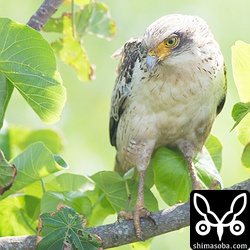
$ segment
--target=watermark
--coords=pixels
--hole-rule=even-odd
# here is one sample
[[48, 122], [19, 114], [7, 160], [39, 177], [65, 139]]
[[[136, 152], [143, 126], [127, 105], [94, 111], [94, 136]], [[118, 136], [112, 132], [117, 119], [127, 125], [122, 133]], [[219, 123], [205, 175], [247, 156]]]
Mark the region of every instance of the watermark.
[[193, 249], [250, 249], [250, 196], [249, 192], [240, 190], [222, 190], [218, 191], [206, 190], [200, 191], [192, 191], [190, 197], [190, 247]]

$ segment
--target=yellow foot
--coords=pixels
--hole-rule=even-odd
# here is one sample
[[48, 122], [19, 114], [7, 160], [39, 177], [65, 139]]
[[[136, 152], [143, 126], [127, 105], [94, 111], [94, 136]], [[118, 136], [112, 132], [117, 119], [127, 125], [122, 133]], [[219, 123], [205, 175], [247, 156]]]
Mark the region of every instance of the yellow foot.
[[134, 220], [134, 225], [136, 233], [136, 236], [142, 240], [143, 242], [143, 239], [140, 224], [140, 218], [144, 218], [149, 219], [155, 224], [155, 222], [153, 218], [151, 217], [151, 213], [144, 207], [142, 207], [138, 209], [134, 208], [134, 209], [131, 214], [128, 213], [124, 211], [121, 211], [118, 215], [118, 220], [119, 222], [120, 218], [127, 220]]

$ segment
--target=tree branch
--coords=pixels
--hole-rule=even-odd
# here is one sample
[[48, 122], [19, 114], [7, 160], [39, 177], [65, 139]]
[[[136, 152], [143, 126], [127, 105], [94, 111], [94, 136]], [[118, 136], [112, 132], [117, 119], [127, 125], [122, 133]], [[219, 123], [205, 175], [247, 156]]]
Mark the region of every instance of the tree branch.
[[[166, 209], [153, 213], [152, 217], [155, 222], [155, 226], [152, 221], [145, 219], [140, 220], [143, 237], [145, 240], [158, 235], [163, 234], [180, 229], [184, 227], [189, 226], [190, 222], [190, 206], [189, 202], [182, 204], [178, 204]], [[111, 224], [97, 227], [93, 228], [88, 228], [87, 230], [94, 234], [97, 234], [103, 241], [103, 245], [102, 245], [104, 249], [140, 241], [135, 235], [133, 221], [123, 221], [119, 223], [118, 222]], [[250, 179], [242, 182], [229, 187], [225, 190], [248, 190], [250, 193]]]
[[[151, 221], [146, 219], [141, 219], [141, 225], [143, 236], [145, 240], [158, 235], [163, 234], [180, 229], [184, 227], [189, 226], [190, 220], [189, 213], [190, 207], [189, 202], [182, 204], [178, 204], [164, 210], [159, 211], [152, 214], [155, 224]], [[140, 240], [135, 236], [133, 221], [128, 221], [124, 220], [124, 221], [92, 228], [87, 228], [88, 231], [99, 236], [103, 241], [102, 247], [105, 249], [135, 242]], [[36, 236], [20, 236], [16, 237], [6, 237], [0, 238], [0, 249], [3, 250], [7, 249], [11, 250], [18, 249], [35, 249]], [[229, 190], [246, 190], [250, 193], [250, 179], [236, 184], [232, 186], [224, 189]]]
[[45, 0], [43, 3], [35, 13], [30, 19], [27, 24], [29, 26], [33, 28], [38, 31], [42, 30], [44, 26], [62, 3], [65, 1], [63, 0]]

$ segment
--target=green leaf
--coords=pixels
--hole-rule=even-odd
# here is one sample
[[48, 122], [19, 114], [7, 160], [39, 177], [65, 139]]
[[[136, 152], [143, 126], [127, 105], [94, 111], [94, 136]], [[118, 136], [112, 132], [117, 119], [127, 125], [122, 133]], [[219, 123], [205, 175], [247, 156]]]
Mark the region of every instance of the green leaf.
[[16, 196], [14, 197], [9, 197], [1, 201], [0, 202], [0, 237], [13, 235], [16, 236], [36, 234], [37, 220], [39, 212], [40, 200], [35, 197], [29, 196]]
[[0, 148], [4, 153], [6, 159], [9, 160], [12, 158], [12, 149], [13, 145], [12, 144], [11, 146], [10, 139], [9, 131], [6, 125], [4, 128], [0, 130]]
[[46, 249], [51, 250], [58, 249], [62, 249], [66, 244], [72, 247], [69, 249], [77, 249], [82, 250], [86, 249], [91, 250], [95, 250], [100, 247], [101, 243], [83, 227], [83, 221], [82, 217], [71, 208], [67, 207], [61, 207], [59, 211], [55, 213], [44, 213], [40, 216], [42, 223], [40, 230], [39, 236], [43, 239], [38, 243], [37, 248], [38, 250], [42, 250]]
[[56, 211], [56, 207], [59, 202], [63, 202], [63, 203], [68, 205], [78, 212], [78, 213], [83, 214], [86, 216], [89, 223], [92, 206], [91, 200], [85, 192], [94, 190], [95, 186], [93, 181], [84, 176], [68, 173], [64, 173], [54, 178], [50, 181], [45, 183], [45, 188], [47, 191], [44, 196], [42, 200], [42, 212]]
[[11, 189], [4, 193], [4, 194], [0, 199], [5, 197], [16, 192], [33, 183], [51, 174], [64, 169], [64, 168], [57, 163], [54, 159], [54, 155], [45, 147], [43, 143], [39, 142], [30, 146], [23, 152], [16, 157], [11, 163], [16, 166], [18, 172], [15, 181], [12, 186]]
[[52, 49], [40, 33], [29, 27], [12, 21], [6, 18], [0, 18], [0, 71], [14, 86], [37, 114], [44, 122], [51, 123], [57, 122], [60, 118], [61, 112], [66, 100], [66, 93], [65, 89], [62, 85], [62, 81], [56, 67], [56, 61]]
[[237, 133], [239, 141], [244, 145], [247, 145], [250, 141], [250, 113], [248, 113], [240, 123], [237, 127]]
[[93, 181], [86, 177], [82, 175], [78, 175], [70, 173], [64, 173], [54, 178], [50, 181], [45, 183], [46, 190], [48, 190], [60, 192], [74, 191], [83, 193], [88, 190], [93, 190], [95, 187]]
[[[175, 150], [171, 150], [165, 147], [161, 147], [155, 154], [151, 162], [154, 171], [155, 177], [155, 183], [156, 187], [160, 194], [163, 200], [169, 205], [173, 205], [179, 202], [179, 201], [186, 202], [188, 201], [192, 188], [191, 181], [189, 173], [183, 154], [179, 151]], [[205, 188], [209, 188], [213, 179], [217, 180], [222, 183], [218, 170], [221, 166], [221, 146], [217, 138], [212, 136], [208, 141], [207, 145], [212, 155], [212, 158], [205, 146], [202, 153], [199, 153], [194, 161], [194, 164], [201, 183]], [[213, 160], [213, 158], [217, 165], [217, 168]]]
[[42, 213], [49, 212], [53, 212], [57, 211], [57, 204], [61, 202], [69, 206], [74, 209], [74, 210], [80, 214], [84, 215], [85, 218], [89, 219], [91, 214], [91, 208], [92, 208], [90, 199], [84, 194], [83, 193], [74, 191], [62, 192], [47, 191], [42, 198], [41, 203], [41, 211]]
[[220, 172], [222, 164], [222, 145], [219, 140], [218, 138], [211, 134], [210, 135], [205, 144], [205, 146], [209, 153], [212, 158], [213, 161], [218, 171]]
[[84, 6], [88, 4], [89, 4], [90, 0], [74, 0], [74, 4], [81, 5], [79, 6]]
[[30, 145], [36, 142], [43, 142], [45, 145], [52, 153], [57, 154], [59, 153], [63, 146], [61, 135], [56, 131], [50, 129], [32, 130], [26, 127], [16, 126], [5, 126], [0, 132], [0, 147], [4, 152], [7, 159], [14, 158], [17, 154], [22, 152], [24, 150]]
[[[75, 13], [76, 23], [76, 39], [80, 41], [80, 40], [84, 35], [89, 34], [95, 35], [101, 38], [105, 38], [109, 40], [109, 39], [113, 38], [116, 33], [116, 26], [114, 21], [110, 18], [110, 14], [107, 6], [102, 3], [97, 3], [93, 3], [85, 4], [83, 9], [78, 11]], [[50, 19], [49, 22], [44, 26], [44, 31], [49, 32], [54, 32], [66, 34], [68, 38], [72, 38], [73, 31], [72, 30], [72, 14], [68, 13], [63, 13], [62, 18]]]
[[124, 180], [132, 179], [134, 177], [135, 171], [135, 167], [134, 167], [130, 169], [122, 176]]
[[30, 145], [36, 142], [43, 142], [46, 147], [52, 152], [55, 154], [58, 154], [62, 148], [62, 143], [63, 145], [62, 139], [59, 133], [56, 131], [49, 129], [31, 130], [25, 127], [15, 126], [11, 126], [10, 128], [9, 126], [9, 131], [11, 140], [11, 144], [16, 146], [17, 147], [22, 151], [24, 150]]
[[152, 241], [153, 241], [153, 238], [148, 239], [147, 241], [143, 242], [136, 242], [131, 244], [132, 248], [138, 250], [150, 250]]
[[115, 172], [111, 171], [101, 171], [91, 176], [91, 178], [96, 184], [105, 194], [115, 210], [118, 212], [125, 209], [127, 201], [128, 195], [129, 195], [126, 191], [126, 186], [125, 182], [119, 174]]
[[31, 131], [30, 132], [22, 143], [20, 144], [19, 145], [21, 149], [25, 149], [26, 148], [31, 144], [39, 141], [44, 143], [44, 144], [52, 153], [57, 154], [61, 151], [62, 147], [62, 139], [59, 134], [55, 131], [50, 129], [43, 129], [39, 130], [35, 130]]
[[[137, 199], [138, 187], [138, 183], [134, 180], [129, 179], [125, 180], [117, 173], [113, 171], [103, 171], [95, 174], [91, 177], [99, 187], [103, 191], [107, 198], [110, 203], [117, 213], [121, 211], [121, 210], [125, 210], [128, 206], [128, 198], [130, 195], [132, 199], [129, 208], [130, 212], [133, 208]], [[145, 204], [148, 209], [153, 212], [158, 210], [158, 205], [156, 199], [150, 190], [145, 185], [144, 195], [145, 193]]]
[[[89, 4], [90, 0], [73, 0], [75, 5], [83, 6]], [[71, 4], [72, 0], [66, 0], [62, 3], [66, 5], [68, 4]]]
[[250, 76], [250, 45], [241, 41], [237, 41], [235, 45], [232, 48], [232, 58], [233, 74], [235, 83], [242, 103], [237, 103], [234, 107], [232, 113], [233, 118], [236, 120], [236, 125], [235, 123], [234, 128], [237, 124], [237, 131], [239, 140], [243, 145], [247, 145], [250, 141], [250, 114], [249, 110], [250, 102], [250, 86], [249, 82]]
[[248, 143], [245, 147], [243, 152], [242, 155], [241, 159], [243, 166], [249, 169], [250, 169], [250, 143]]
[[56, 163], [60, 166], [64, 168], [68, 168], [68, 165], [66, 161], [59, 155], [54, 155], [54, 159]]
[[88, 220], [88, 226], [91, 227], [103, 224], [103, 221], [110, 215], [115, 213], [115, 211], [111, 204], [104, 193], [97, 185], [94, 190], [89, 190], [85, 191], [85, 194], [88, 196], [92, 203], [92, 211], [90, 220]]
[[153, 167], [155, 178], [155, 183], [156, 187], [162, 198], [168, 205], [172, 205], [177, 203], [180, 201], [184, 202], [188, 201], [190, 193], [192, 188], [188, 170], [183, 156], [181, 152], [171, 150], [165, 147], [161, 147], [155, 154], [152, 160]]
[[84, 7], [84, 9], [77, 12], [76, 15], [76, 29], [79, 36], [82, 36], [87, 33], [89, 34], [93, 34], [99, 37], [109, 39], [113, 37], [115, 35], [116, 31], [116, 26], [114, 21], [110, 18], [110, 14], [108, 8], [105, 4], [101, 3], [98, 3], [94, 2]]
[[[250, 111], [250, 102], [246, 103], [240, 102], [235, 104], [232, 110], [232, 116], [235, 122], [235, 123], [232, 129], [230, 130], [233, 130], [241, 121]], [[250, 93], [249, 94], [250, 96]]]
[[3, 152], [0, 149], [0, 195], [1, 195], [9, 189], [12, 185], [16, 177], [17, 171], [15, 166], [8, 163], [4, 156]]
[[93, 69], [87, 57], [87, 55], [80, 42], [78, 39], [71, 36], [67, 36], [63, 38], [60, 38], [59, 40], [52, 43], [52, 46], [54, 50], [57, 55], [63, 62], [72, 66], [73, 67], [77, 70], [78, 77], [81, 81], [85, 81], [85, 82], [90, 80], [94, 77], [93, 74]]
[[13, 91], [13, 86], [7, 78], [1, 73], [0, 74], [0, 129], [2, 128], [4, 117], [7, 107], [8, 104]]
[[198, 175], [201, 182], [205, 188], [209, 188], [211, 185], [211, 183], [213, 180], [217, 180], [221, 185], [221, 187], [223, 187], [222, 180], [217, 168], [216, 167], [211, 156], [208, 151], [204, 146], [202, 152], [197, 155], [194, 162], [196, 169]]
[[232, 45], [232, 61], [233, 75], [236, 86], [238, 90], [239, 97], [242, 102], [250, 102], [250, 85], [249, 81], [250, 77], [250, 45], [242, 41], [237, 41], [233, 47]]
[[41, 199], [43, 197], [44, 193], [43, 184], [43, 180], [38, 180], [40, 181], [33, 182], [33, 183], [29, 185], [24, 188], [24, 194], [29, 196], [33, 196], [38, 198]]
[[[88, 59], [87, 55], [83, 46], [83, 36], [87, 34], [93, 34], [97, 36], [102, 38], [111, 39], [115, 35], [116, 31], [115, 22], [111, 20], [109, 10], [104, 4], [100, 3], [93, 2], [86, 4], [86, 1], [83, 1], [84, 6], [85, 7], [73, 14], [77, 23], [72, 24], [72, 14], [68, 13], [63, 13], [62, 18], [52, 19], [44, 26], [44, 31], [51, 32], [55, 32], [62, 33], [66, 36], [52, 43], [52, 47], [59, 58], [65, 63], [70, 65], [76, 69], [79, 80], [87, 82], [94, 78], [94, 70]], [[75, 26], [74, 31], [73, 26]]]
[[73, 31], [72, 30], [72, 24], [71, 13], [63, 13], [61, 17], [59, 18], [52, 18], [48, 21], [44, 27], [43, 31], [47, 32], [51, 32], [62, 33], [67, 35], [72, 36]]

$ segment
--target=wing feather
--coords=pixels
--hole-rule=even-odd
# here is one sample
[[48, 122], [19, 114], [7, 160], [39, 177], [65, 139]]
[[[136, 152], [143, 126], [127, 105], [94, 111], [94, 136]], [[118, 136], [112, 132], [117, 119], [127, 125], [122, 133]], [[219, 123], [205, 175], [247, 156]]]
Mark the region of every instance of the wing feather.
[[119, 122], [120, 118], [122, 115], [126, 106], [127, 100], [131, 93], [132, 87], [133, 89], [132, 79], [134, 71], [135, 62], [139, 59], [140, 55], [141, 43], [141, 38], [137, 38], [139, 39], [134, 39], [127, 42], [119, 52], [115, 54], [115, 57], [121, 56], [120, 63], [119, 63], [117, 72], [118, 74], [112, 95], [111, 103], [110, 118], [109, 128], [110, 136], [110, 141], [111, 145], [116, 146], [116, 135]]
[[226, 67], [224, 63], [224, 85], [223, 87], [225, 92], [224, 93], [224, 94], [221, 99], [218, 105], [217, 106], [217, 112], [216, 114], [218, 115], [220, 113], [224, 106], [226, 100], [227, 88], [227, 76]]

